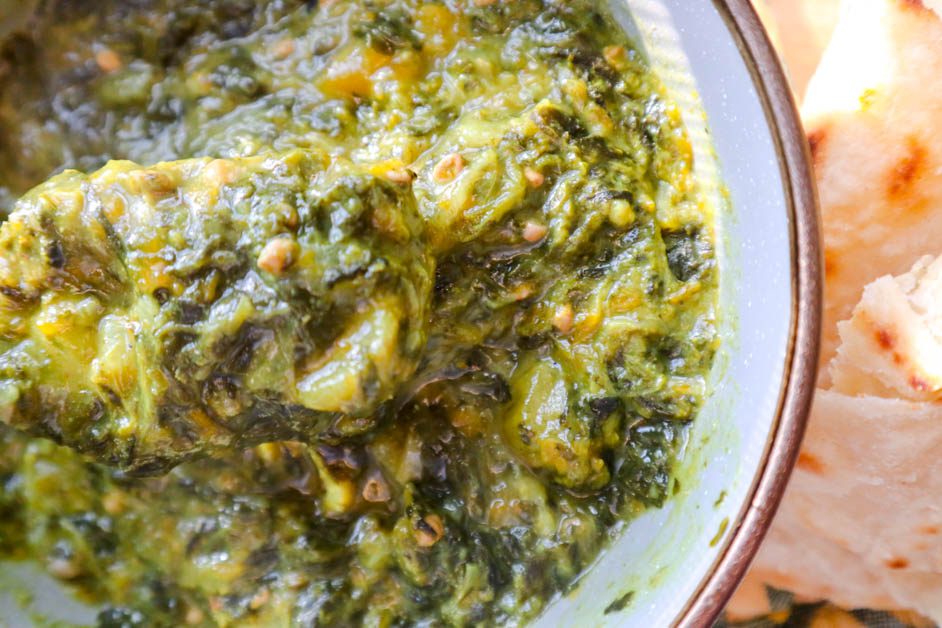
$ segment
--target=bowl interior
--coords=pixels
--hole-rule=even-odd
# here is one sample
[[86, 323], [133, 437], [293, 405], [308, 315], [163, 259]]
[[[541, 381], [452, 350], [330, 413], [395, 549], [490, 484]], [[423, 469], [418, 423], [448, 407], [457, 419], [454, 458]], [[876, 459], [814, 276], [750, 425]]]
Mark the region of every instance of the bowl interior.
[[[774, 132], [763, 107], [763, 101], [729, 27], [712, 0], [609, 0], [618, 18], [643, 49], [683, 112], [694, 146], [698, 179], [717, 207], [723, 344], [713, 373], [714, 393], [695, 423], [679, 475], [679, 493], [664, 509], [648, 513], [626, 526], [575, 589], [551, 605], [536, 625], [662, 626], [674, 623], [717, 563], [752, 496], [756, 478], [764, 465], [776, 426], [790, 348], [796, 301], [793, 286], [794, 249], [789, 199]], [[39, 611], [45, 619], [93, 623], [96, 611], [67, 597], [55, 583], [32, 565], [0, 565], [0, 614], [17, 625], [30, 625], [30, 611]]]
[[698, 179], [718, 209], [722, 347], [713, 372], [714, 393], [695, 422], [680, 471], [678, 495], [663, 509], [649, 512], [626, 527], [573, 591], [549, 607], [538, 625], [665, 626], [676, 622], [722, 555], [750, 500], [774, 434], [790, 350], [796, 296], [793, 292], [794, 251], [790, 203], [774, 133], [760, 94], [729, 25], [712, 0], [610, 0], [613, 10], [641, 47], [681, 108], [694, 145]]

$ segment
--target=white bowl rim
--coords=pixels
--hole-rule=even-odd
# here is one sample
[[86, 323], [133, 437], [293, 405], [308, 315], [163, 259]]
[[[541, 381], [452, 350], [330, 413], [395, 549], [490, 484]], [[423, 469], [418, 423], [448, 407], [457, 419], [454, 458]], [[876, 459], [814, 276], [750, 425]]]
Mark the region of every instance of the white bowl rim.
[[677, 625], [686, 628], [712, 626], [744, 576], [771, 524], [798, 456], [813, 398], [818, 367], [823, 297], [823, 267], [817, 196], [812, 166], [812, 155], [788, 81], [770, 40], [749, 0], [712, 0], [732, 33], [761, 100], [774, 140], [787, 198], [792, 246], [791, 273], [792, 307], [789, 343], [775, 426], [769, 437], [770, 444], [764, 463], [736, 520], [730, 523], [733, 530], [698, 590], [678, 617]]

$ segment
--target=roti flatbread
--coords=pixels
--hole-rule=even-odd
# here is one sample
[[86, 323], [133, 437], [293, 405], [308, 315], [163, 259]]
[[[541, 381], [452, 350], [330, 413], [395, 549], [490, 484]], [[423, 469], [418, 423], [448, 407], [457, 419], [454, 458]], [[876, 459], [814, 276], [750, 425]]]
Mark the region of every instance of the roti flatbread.
[[[942, 623], [942, 414], [942, 257], [942, 183], [942, 146], [936, 139], [942, 130], [942, 20], [928, 0], [845, 0], [839, 24], [810, 87], [802, 110], [812, 148], [822, 208], [826, 274], [823, 369], [805, 441], [785, 498], [751, 571], [745, 590], [755, 592], [758, 583], [771, 584], [810, 599], [828, 599], [842, 606], [916, 610]], [[754, 605], [754, 596], [733, 599], [732, 611]]]
[[[755, 591], [757, 583], [769, 584], [810, 598], [826, 599], [851, 608], [913, 609], [942, 622], [942, 427], [942, 335], [942, 257], [920, 259], [907, 275], [881, 278], [867, 286], [850, 319], [839, 325], [842, 342], [830, 367], [834, 389], [818, 389], [800, 457], [782, 504], [754, 564], [744, 591]], [[733, 600], [734, 612], [745, 613], [753, 604], [754, 595]]]
[[829, 368], [834, 390], [850, 395], [865, 394], [878, 394], [883, 397], [925, 401], [938, 400], [942, 394], [942, 276], [942, 260], [926, 257], [918, 262], [911, 272], [897, 278], [887, 276], [878, 279], [864, 289], [862, 298], [851, 319], [838, 324], [841, 343]]
[[[802, 112], [813, 153], [821, 203], [825, 250], [825, 307], [822, 365], [833, 359], [838, 343], [837, 323], [848, 318], [865, 285], [883, 275], [904, 273], [920, 256], [942, 253], [942, 219], [930, 220], [942, 203], [942, 144], [936, 141], [942, 131], [942, 84], [937, 69], [942, 66], [942, 19], [920, 0], [847, 0], [832, 40], [808, 89]], [[822, 383], [826, 385], [829, 379], [824, 369]]]
[[[793, 475], [786, 496], [749, 575], [750, 588], [758, 582], [785, 589], [809, 599], [828, 599], [847, 608], [913, 609], [938, 621], [942, 619], [942, 515], [937, 497], [942, 489], [942, 466], [938, 453], [942, 444], [942, 407], [935, 403], [852, 396], [820, 390], [816, 398], [812, 420], [798, 466]], [[733, 599], [732, 610], [751, 601]]]

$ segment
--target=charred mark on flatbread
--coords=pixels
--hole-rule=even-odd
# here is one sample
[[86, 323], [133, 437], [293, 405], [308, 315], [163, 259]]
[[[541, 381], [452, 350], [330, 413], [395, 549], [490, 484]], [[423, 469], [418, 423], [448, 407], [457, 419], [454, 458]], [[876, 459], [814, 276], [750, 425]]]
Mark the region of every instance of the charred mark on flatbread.
[[907, 9], [913, 10], [921, 12], [931, 12], [931, 10], [924, 4], [923, 0], [899, 0], [899, 3], [902, 8]]
[[827, 126], [822, 126], [808, 133], [808, 141], [813, 162], [815, 166], [818, 166], [823, 155], [824, 146], [829, 133]]
[[928, 159], [928, 151], [916, 138], [910, 137], [907, 142], [906, 153], [888, 173], [887, 182], [887, 190], [890, 199], [896, 199], [905, 195], [911, 186], [925, 171]]
[[910, 563], [908, 559], [900, 557], [885, 560], [885, 564], [887, 568], [895, 570], [905, 569], [909, 567]]
[[890, 331], [885, 329], [875, 329], [874, 336], [877, 343], [881, 348], [888, 351], [893, 350], [896, 345], [896, 339]]
[[824, 252], [824, 272], [826, 277], [832, 277], [837, 271], [838, 266], [835, 253], [831, 250], [826, 248]]
[[938, 535], [940, 532], [940, 527], [936, 525], [926, 525], [921, 527], [918, 531], [922, 534], [932, 536]]
[[814, 455], [804, 451], [801, 451], [799, 455], [797, 463], [798, 468], [819, 475], [823, 475], [825, 471], [825, 465]]

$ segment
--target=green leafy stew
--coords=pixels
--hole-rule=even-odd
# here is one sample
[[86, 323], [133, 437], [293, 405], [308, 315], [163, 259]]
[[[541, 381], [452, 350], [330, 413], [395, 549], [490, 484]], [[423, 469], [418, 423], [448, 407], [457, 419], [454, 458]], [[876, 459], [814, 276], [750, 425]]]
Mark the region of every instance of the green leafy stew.
[[692, 152], [678, 110], [612, 18], [591, 0], [99, 0], [43, 0], [7, 16], [0, 65], [0, 414], [0, 553], [10, 559], [31, 559], [101, 608], [100, 626], [516, 625], [534, 618], [557, 595], [566, 591], [632, 515], [665, 502], [688, 427], [702, 404], [717, 343], [714, 218], [692, 175]]

